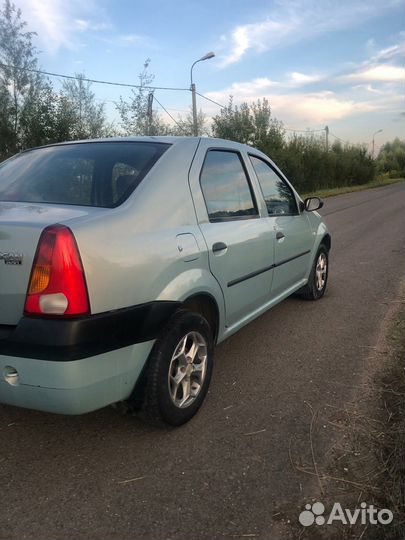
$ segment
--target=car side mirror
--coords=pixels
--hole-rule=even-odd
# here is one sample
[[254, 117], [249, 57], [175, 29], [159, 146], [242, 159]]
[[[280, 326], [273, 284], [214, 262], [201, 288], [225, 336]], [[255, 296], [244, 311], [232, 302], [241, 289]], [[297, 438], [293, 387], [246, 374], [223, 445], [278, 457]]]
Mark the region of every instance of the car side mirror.
[[309, 197], [304, 200], [304, 207], [307, 212], [312, 212], [318, 210], [323, 207], [323, 201], [318, 197]]

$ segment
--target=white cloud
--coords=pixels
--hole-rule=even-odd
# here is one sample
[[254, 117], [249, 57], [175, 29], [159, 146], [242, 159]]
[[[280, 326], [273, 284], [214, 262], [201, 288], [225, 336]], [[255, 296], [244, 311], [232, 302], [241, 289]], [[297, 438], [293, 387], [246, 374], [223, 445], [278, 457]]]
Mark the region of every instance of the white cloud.
[[396, 57], [400, 56], [402, 58], [405, 54], [405, 32], [399, 32], [398, 37], [398, 42], [390, 46], [382, 48], [378, 48], [378, 44], [374, 38], [370, 38], [365, 45], [365, 49], [367, 53], [368, 60], [362, 64], [365, 65], [369, 64], [372, 65], [392, 61]]
[[87, 0], [83, 2], [79, 0], [14, 0], [17, 7], [21, 9], [23, 19], [29, 22], [29, 29], [37, 32], [40, 48], [54, 54], [59, 48], [77, 49], [82, 45], [79, 36], [87, 32], [96, 32], [106, 30], [111, 27], [105, 16], [103, 10], [96, 5], [95, 0]]
[[220, 66], [224, 67], [237, 62], [250, 50], [258, 53], [305, 40], [322, 34], [355, 26], [364, 21], [378, 16], [392, 6], [398, 4], [400, 0], [387, 0], [383, 2], [376, 0], [342, 0], [338, 3], [331, 0], [297, 0], [288, 2], [277, 2], [273, 8], [264, 19], [257, 22], [237, 26], [227, 35], [221, 37], [221, 42], [219, 46], [223, 51]]
[[397, 57], [401, 57], [401, 65], [402, 63], [402, 58], [405, 53], [404, 35], [402, 32], [399, 37], [401, 38], [401, 42], [379, 50], [377, 50], [374, 40], [369, 40], [366, 44], [370, 57], [361, 63], [349, 65], [346, 69], [346, 73], [331, 78], [332, 82], [342, 85], [353, 85], [352, 90], [358, 91], [362, 90], [376, 94], [382, 94], [403, 95], [403, 90], [402, 85], [405, 81], [405, 66], [396, 64]]
[[370, 84], [360, 84], [353, 87], [353, 90], [364, 91], [374, 94], [377, 94], [382, 95], [386, 93], [385, 91], [376, 89]]
[[[264, 79], [236, 83], [220, 91], [207, 93], [206, 96], [221, 104], [228, 103], [229, 95], [233, 96], [234, 103], [239, 104], [245, 101], [251, 102], [264, 97], [268, 99], [274, 117], [284, 122], [286, 126], [301, 128], [321, 126], [328, 123], [358, 115], [379, 110], [392, 110], [397, 108], [399, 103], [398, 95], [394, 93], [381, 92], [381, 95], [371, 97], [349, 93], [338, 94], [331, 91], [309, 92], [299, 92], [289, 91], [286, 87], [284, 93], [278, 83]], [[217, 114], [219, 110], [214, 108], [209, 113]]]
[[75, 22], [76, 26], [79, 30], [83, 30], [84, 31], [88, 29], [89, 25], [88, 21], [81, 19], [76, 19]]
[[289, 74], [290, 84], [292, 86], [302, 86], [318, 82], [322, 79], [322, 76], [318, 75], [308, 75], [303, 73], [297, 72], [293, 72]]
[[338, 78], [341, 82], [396, 82], [405, 81], [405, 68], [392, 65], [383, 64], [361, 69], [355, 72]]
[[99, 38], [99, 40], [113, 47], [145, 47], [149, 49], [156, 47], [154, 40], [145, 35], [133, 34], [113, 34], [111, 35], [107, 35]]
[[[232, 43], [230, 52], [222, 59], [221, 65], [225, 66], [239, 61], [248, 49], [252, 48], [258, 51], [263, 51], [268, 49], [267, 37], [274, 36], [279, 39], [281, 36], [290, 34], [291, 30], [289, 25], [271, 20], [266, 21], [253, 24], [249, 24], [237, 27], [232, 31], [230, 39]], [[222, 40], [227, 42], [226, 38]]]
[[134, 34], [118, 34], [116, 30], [97, 0], [49, 0], [14, 0], [22, 12], [23, 19], [29, 21], [30, 30], [37, 31], [37, 40], [40, 49], [52, 54], [63, 48], [77, 50], [84, 46], [87, 35], [91, 34], [93, 38], [115, 46], [152, 46], [149, 37]]
[[266, 92], [272, 87], [276, 86], [280, 86], [280, 83], [271, 80], [267, 78], [256, 78], [251, 81], [247, 82], [236, 82], [231, 85], [227, 90], [227, 95], [240, 96], [246, 96], [246, 99], [249, 99], [249, 96], [253, 96], [260, 95], [261, 92]]
[[122, 44], [129, 45], [133, 45], [144, 44], [146, 38], [143, 36], [135, 34], [127, 34], [119, 36], [119, 40]]
[[[315, 121], [316, 124], [329, 122], [347, 117], [360, 112], [369, 112], [373, 108], [368, 104], [357, 102], [350, 99], [345, 99], [337, 96], [330, 92], [321, 92], [312, 94], [298, 96], [298, 102], [294, 103], [293, 108], [297, 117], [301, 117], [305, 122]], [[292, 96], [283, 96], [284, 100], [282, 103], [284, 107], [289, 107]]]
[[397, 56], [403, 56], [405, 52], [405, 43], [400, 43], [383, 49], [379, 51], [370, 58], [370, 63], [376, 63], [389, 60]]
[[89, 20], [81, 19], [76, 19], [74, 22], [77, 29], [81, 31], [100, 31], [107, 30], [111, 29], [111, 25], [105, 22], [93, 22]]
[[234, 82], [229, 88], [229, 93], [233, 95], [241, 93], [247, 95], [255, 95], [259, 92], [268, 90], [270, 88], [283, 88], [287, 89], [292, 88], [298, 88], [307, 85], [319, 82], [326, 77], [323, 75], [311, 75], [298, 72], [291, 72], [293, 73], [288, 73], [284, 79], [280, 81], [276, 81], [265, 77], [259, 77], [247, 82]]

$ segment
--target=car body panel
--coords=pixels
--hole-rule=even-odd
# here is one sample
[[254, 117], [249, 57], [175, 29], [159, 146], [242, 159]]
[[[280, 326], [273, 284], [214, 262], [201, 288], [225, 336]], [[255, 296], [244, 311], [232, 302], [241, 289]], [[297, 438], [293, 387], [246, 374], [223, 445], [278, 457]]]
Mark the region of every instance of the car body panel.
[[275, 265], [273, 283], [271, 293], [272, 297], [276, 297], [283, 291], [301, 281], [306, 277], [308, 267], [312, 265], [312, 259], [311, 254], [314, 243], [314, 239], [309, 222], [304, 212], [297, 215], [271, 217], [267, 218], [272, 222], [275, 233], [280, 233], [285, 235], [279, 239], [276, 238], [275, 247]]
[[39, 204], [12, 202], [0, 202], [0, 254], [11, 253], [21, 254], [21, 264], [7, 264], [0, 260], [0, 324], [17, 324], [23, 312], [28, 283], [39, 237], [46, 226], [56, 223], [64, 223], [68, 225], [73, 220], [80, 218], [86, 218], [103, 215], [106, 209], [56, 205]]
[[6, 373], [6, 368], [14, 368], [18, 373], [18, 384], [14, 386], [7, 383], [4, 379], [0, 377], [0, 401], [4, 403], [51, 412], [65, 414], [83, 414], [103, 407], [108, 404], [127, 399], [131, 394], [153, 345], [154, 341], [149, 341], [122, 348], [99, 355], [69, 362], [50, 361], [4, 355], [0, 355], [0, 374]]
[[[76, 239], [84, 269], [90, 302], [91, 317], [155, 301], [185, 302], [192, 297], [202, 295], [214, 303], [219, 317], [216, 339], [219, 343], [307, 283], [316, 251], [328, 231], [320, 215], [301, 211], [295, 216], [269, 216], [259, 183], [249, 159], [249, 152], [262, 157], [274, 166], [293, 191], [298, 204], [300, 197], [285, 177], [267, 156], [245, 145], [219, 139], [201, 138], [143, 137], [121, 139], [125, 141], [157, 141], [171, 144], [126, 201], [115, 208], [99, 208], [44, 204], [0, 203], [0, 251], [24, 252], [24, 263], [18, 267], [0, 263], [0, 277], [9, 276], [0, 285], [0, 325], [17, 325], [22, 314], [30, 272], [38, 240], [44, 227], [57, 223], [68, 225]], [[0, 354], [0, 402], [71, 414], [88, 411], [129, 397], [153, 347], [154, 339], [64, 363], [45, 360]], [[208, 149], [228, 149], [238, 152], [245, 167], [259, 214], [254, 218], [210, 223], [200, 183], [200, 172]], [[6, 366], [14, 367], [20, 373], [20, 384], [14, 387], [4, 381], [3, 371]], [[214, 253], [211, 249], [218, 242], [226, 243], [227, 249]], [[285, 234], [283, 240], [276, 240], [276, 234], [281, 231]]]
[[[225, 299], [226, 311], [225, 327], [232, 326], [248, 314], [251, 313], [269, 300], [273, 273], [272, 268], [274, 261], [274, 234], [272, 230], [262, 217], [264, 209], [256, 180], [249, 175], [250, 184], [258, 210], [258, 216], [251, 219], [216, 222], [210, 222], [200, 184], [200, 175], [207, 152], [211, 150], [233, 150], [239, 154], [246, 168], [246, 153], [241, 151], [241, 146], [237, 144], [224, 145], [224, 141], [220, 140], [204, 139], [200, 143], [191, 167], [189, 177], [190, 188], [195, 206], [200, 229], [205, 239], [208, 252], [210, 269], [220, 286]], [[227, 246], [225, 250], [215, 251], [213, 249], [215, 243], [222, 243]], [[249, 245], [249, 256], [247, 257], [246, 249]], [[258, 274], [247, 279], [251, 274]]]
[[[264, 221], [260, 219], [250, 219], [235, 227], [235, 222], [209, 223], [201, 224], [201, 229], [209, 247], [209, 262], [211, 271], [220, 285], [225, 299], [226, 311], [226, 326], [230, 326], [265, 303], [270, 297], [273, 270], [271, 268], [274, 262], [274, 246], [272, 240], [272, 232]], [[216, 242], [224, 242], [228, 248], [218, 252], [213, 252], [213, 247]], [[246, 248], [249, 243], [249, 256], [247, 256]]]

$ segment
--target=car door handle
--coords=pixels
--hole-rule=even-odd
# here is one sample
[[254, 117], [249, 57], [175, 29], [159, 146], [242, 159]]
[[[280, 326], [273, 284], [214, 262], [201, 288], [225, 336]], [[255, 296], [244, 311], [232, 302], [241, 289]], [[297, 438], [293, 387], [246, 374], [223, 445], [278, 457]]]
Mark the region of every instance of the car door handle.
[[212, 248], [212, 252], [215, 253], [219, 252], [220, 251], [226, 250], [228, 246], [225, 243], [221, 242], [217, 242], [213, 244]]
[[276, 239], [279, 240], [283, 239], [284, 237], [285, 239], [285, 236], [283, 232], [279, 231], [277, 231], [276, 235]]

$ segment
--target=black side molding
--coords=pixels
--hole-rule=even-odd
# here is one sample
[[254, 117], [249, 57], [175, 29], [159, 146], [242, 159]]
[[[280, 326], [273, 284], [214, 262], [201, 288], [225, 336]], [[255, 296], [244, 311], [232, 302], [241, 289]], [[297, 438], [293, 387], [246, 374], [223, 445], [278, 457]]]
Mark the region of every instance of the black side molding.
[[55, 361], [68, 361], [77, 360], [138, 343], [155, 339], [164, 325], [181, 304], [173, 301], [156, 301], [135, 306], [84, 317], [69, 319], [61, 319], [30, 317], [22, 317], [12, 332], [8, 332], [7, 339], [0, 339], [0, 354], [13, 356]]
[[298, 258], [310, 253], [310, 249], [303, 252], [283, 260], [269, 266], [256, 271], [245, 275], [239, 278], [233, 280], [227, 283], [227, 287], [231, 287], [244, 281], [252, 278], [263, 273], [278, 267]]

